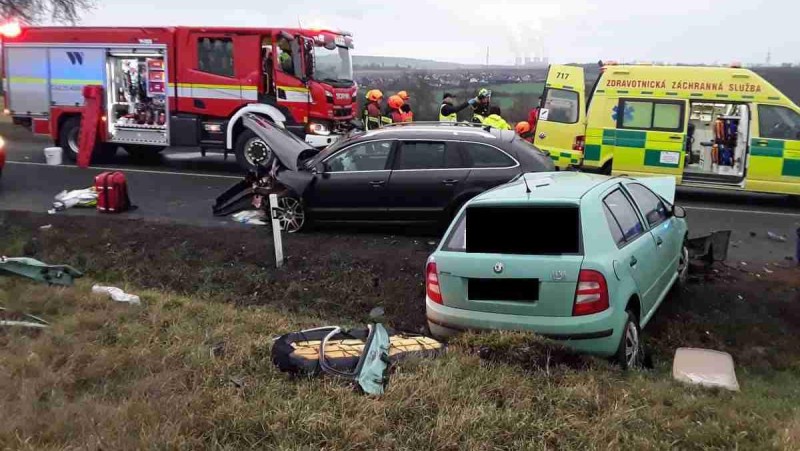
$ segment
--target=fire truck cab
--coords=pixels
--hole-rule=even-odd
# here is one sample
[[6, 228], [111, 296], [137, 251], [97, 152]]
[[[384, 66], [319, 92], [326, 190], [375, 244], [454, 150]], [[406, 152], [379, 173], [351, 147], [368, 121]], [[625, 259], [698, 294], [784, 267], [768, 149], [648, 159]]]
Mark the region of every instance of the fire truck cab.
[[104, 98], [102, 119], [98, 125], [96, 152], [115, 151], [120, 146], [132, 154], [155, 153], [168, 146], [220, 149], [235, 153], [238, 163], [247, 170], [272, 159], [272, 151], [264, 142], [241, 124], [244, 113], [256, 113], [288, 129], [316, 147], [326, 147], [353, 127], [352, 122], [356, 117], [356, 86], [353, 80], [351, 54], [354, 42], [348, 33], [323, 30], [280, 28], [140, 28], [36, 27], [21, 29], [19, 35], [3, 39], [4, 74], [6, 111], [17, 124], [29, 126], [34, 133], [50, 135], [64, 150], [68, 158], [75, 159], [78, 151], [78, 139], [84, 102], [82, 88], [88, 85], [102, 85]]

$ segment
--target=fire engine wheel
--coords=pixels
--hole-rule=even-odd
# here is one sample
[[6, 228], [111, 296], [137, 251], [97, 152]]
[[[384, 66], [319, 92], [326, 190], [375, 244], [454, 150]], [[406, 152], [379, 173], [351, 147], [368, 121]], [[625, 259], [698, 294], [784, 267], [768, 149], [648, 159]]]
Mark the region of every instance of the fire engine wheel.
[[272, 149], [259, 137], [252, 130], [246, 129], [241, 133], [237, 139], [235, 147], [235, 151], [237, 162], [245, 171], [253, 171], [258, 166], [268, 167], [271, 163], [274, 155]]
[[289, 233], [296, 233], [301, 231], [306, 223], [306, 215], [304, 207], [301, 201], [293, 197], [284, 196], [279, 198], [278, 203], [278, 207], [276, 215], [282, 229]]
[[[77, 161], [79, 147], [80, 125], [80, 117], [75, 116], [68, 119], [64, 122], [59, 133], [59, 137], [58, 146], [63, 149], [63, 155], [69, 160], [73, 162]], [[93, 161], [104, 158], [112, 157], [116, 152], [117, 148], [117, 144], [98, 144], [93, 151]]]
[[77, 161], [79, 146], [80, 117], [74, 117], [65, 121], [62, 126], [59, 135], [59, 146], [62, 147], [64, 156], [71, 161]]

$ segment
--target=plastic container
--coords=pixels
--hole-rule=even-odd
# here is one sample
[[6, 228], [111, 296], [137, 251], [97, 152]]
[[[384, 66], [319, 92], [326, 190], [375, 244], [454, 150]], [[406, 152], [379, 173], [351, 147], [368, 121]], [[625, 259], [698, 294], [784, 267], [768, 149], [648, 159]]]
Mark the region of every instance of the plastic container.
[[63, 158], [63, 149], [60, 147], [49, 147], [44, 149], [44, 153], [47, 165], [56, 166], [62, 164]]

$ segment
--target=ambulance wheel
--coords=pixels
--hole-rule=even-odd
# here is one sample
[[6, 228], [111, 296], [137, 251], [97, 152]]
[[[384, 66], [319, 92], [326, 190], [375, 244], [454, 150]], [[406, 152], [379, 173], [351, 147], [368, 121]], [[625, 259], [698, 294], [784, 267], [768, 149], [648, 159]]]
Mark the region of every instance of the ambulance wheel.
[[[63, 124], [59, 133], [58, 146], [63, 149], [63, 154], [69, 161], [76, 162], [77, 160], [79, 148], [80, 124], [81, 120], [77, 115], [66, 120]], [[102, 143], [96, 145], [92, 153], [92, 160], [96, 161], [99, 159], [111, 157], [116, 153], [117, 145], [115, 144]]]
[[241, 168], [248, 172], [255, 171], [257, 166], [269, 167], [272, 163], [274, 156], [272, 149], [259, 137], [251, 130], [246, 129], [239, 134], [234, 147], [237, 162]]

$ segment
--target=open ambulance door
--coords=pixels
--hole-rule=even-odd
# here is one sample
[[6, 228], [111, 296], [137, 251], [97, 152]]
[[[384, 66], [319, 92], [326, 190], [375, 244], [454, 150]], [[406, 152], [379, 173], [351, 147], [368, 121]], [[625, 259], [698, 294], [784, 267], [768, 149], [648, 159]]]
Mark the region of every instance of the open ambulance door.
[[584, 69], [580, 67], [561, 65], [550, 65], [535, 132], [534, 145], [540, 149], [548, 151], [556, 166], [560, 169], [565, 169], [571, 165], [578, 166], [582, 163], [586, 124], [586, 94]]

